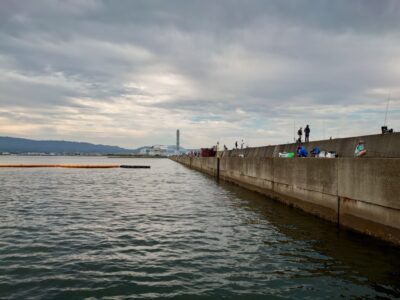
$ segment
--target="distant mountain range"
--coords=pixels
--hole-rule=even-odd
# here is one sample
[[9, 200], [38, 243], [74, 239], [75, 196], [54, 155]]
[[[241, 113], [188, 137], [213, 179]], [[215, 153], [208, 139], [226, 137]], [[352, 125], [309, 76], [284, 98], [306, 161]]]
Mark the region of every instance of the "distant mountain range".
[[37, 140], [25, 139], [21, 138], [5, 137], [0, 137], [0, 152], [19, 153], [30, 153], [28, 152], [37, 153], [86, 153], [84, 154], [93, 153], [106, 154], [110, 153], [121, 154], [135, 153], [137, 150], [132, 150], [126, 149], [116, 146], [100, 145], [82, 142], [59, 141]]
[[[0, 137], [0, 154], [5, 152], [18, 154], [25, 153], [52, 153], [61, 154], [59, 153], [70, 154], [78, 153], [87, 154], [138, 154], [142, 148], [151, 148], [151, 146], [141, 147], [137, 149], [127, 149], [116, 146], [103, 145], [99, 144], [94, 144], [83, 142], [62, 141], [52, 140], [37, 140], [9, 137]], [[176, 146], [172, 145], [167, 147], [169, 152], [173, 152]], [[186, 151], [183, 147], [180, 151]]]

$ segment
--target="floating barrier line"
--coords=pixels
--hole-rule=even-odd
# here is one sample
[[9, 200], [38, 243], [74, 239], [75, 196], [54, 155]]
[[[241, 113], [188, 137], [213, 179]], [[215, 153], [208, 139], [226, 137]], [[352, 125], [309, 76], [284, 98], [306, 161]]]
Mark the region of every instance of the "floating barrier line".
[[6, 165], [0, 165], [0, 167], [7, 168], [117, 168], [120, 166], [118, 165], [80, 165], [60, 164], [8, 164]]
[[150, 168], [150, 166], [140, 165], [121, 165], [118, 167], [123, 168]]
[[83, 168], [88, 169], [109, 168], [150, 168], [150, 166], [130, 165], [87, 165], [55, 164], [0, 164], [0, 168]]

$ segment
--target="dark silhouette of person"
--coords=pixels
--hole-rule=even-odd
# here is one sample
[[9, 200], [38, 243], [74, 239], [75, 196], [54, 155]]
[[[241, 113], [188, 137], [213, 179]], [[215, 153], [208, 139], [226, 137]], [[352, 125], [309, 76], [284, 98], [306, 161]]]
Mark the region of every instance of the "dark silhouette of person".
[[305, 130], [304, 128], [305, 138], [305, 142], [309, 142], [309, 138], [310, 130], [309, 125], [306, 125]]
[[300, 127], [297, 133], [298, 135], [298, 143], [300, 143], [301, 145], [302, 140], [302, 136], [303, 130], [302, 132], [302, 127]]
[[236, 140], [235, 144], [235, 148], [238, 149], [238, 142]]

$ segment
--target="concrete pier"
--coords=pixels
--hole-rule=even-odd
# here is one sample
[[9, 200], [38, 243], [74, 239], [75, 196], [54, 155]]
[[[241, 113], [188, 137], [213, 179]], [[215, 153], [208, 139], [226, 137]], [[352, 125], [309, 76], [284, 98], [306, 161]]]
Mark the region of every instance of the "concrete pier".
[[[341, 138], [329, 140], [313, 141], [304, 144], [309, 151], [317, 146], [322, 150], [330, 151], [334, 151], [344, 158], [345, 157], [352, 158], [354, 155], [354, 150], [357, 143], [361, 138], [364, 141], [367, 149], [366, 157], [377, 158], [400, 158], [400, 132], [395, 132], [397, 133], [385, 134], [386, 135], [379, 134], [355, 137]], [[257, 147], [227, 151], [223, 156], [237, 156], [242, 153], [246, 157], [278, 157], [279, 152], [295, 152], [298, 144], [292, 143], [291, 144], [271, 145], [272, 146]]]
[[219, 159], [215, 157], [199, 157], [177, 156], [171, 158], [188, 167], [236, 184], [248, 189], [259, 192], [279, 201], [348, 228], [400, 245], [400, 158], [383, 158], [384, 151], [380, 152], [382, 157], [357, 159], [353, 158], [319, 159], [315, 158], [292, 158], [260, 157], [253, 155], [240, 157], [231, 152]]

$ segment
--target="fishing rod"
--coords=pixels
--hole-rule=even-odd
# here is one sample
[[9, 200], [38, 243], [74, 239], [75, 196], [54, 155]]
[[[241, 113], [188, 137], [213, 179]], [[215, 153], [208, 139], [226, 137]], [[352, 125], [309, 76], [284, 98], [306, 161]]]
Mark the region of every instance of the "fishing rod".
[[391, 96], [391, 94], [389, 94], [387, 103], [386, 108], [384, 123], [384, 126], [387, 126], [386, 121], [387, 123], [387, 117], [389, 105]]

